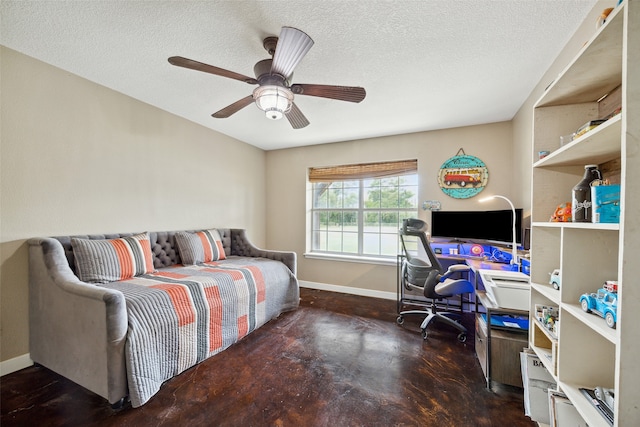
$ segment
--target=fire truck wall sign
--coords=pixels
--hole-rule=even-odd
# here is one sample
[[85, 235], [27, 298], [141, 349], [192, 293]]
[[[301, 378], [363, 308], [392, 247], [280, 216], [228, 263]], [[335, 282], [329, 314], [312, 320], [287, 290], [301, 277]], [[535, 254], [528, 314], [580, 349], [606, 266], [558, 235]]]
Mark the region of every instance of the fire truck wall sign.
[[479, 158], [465, 154], [461, 147], [457, 154], [444, 162], [439, 170], [438, 181], [440, 187], [444, 193], [453, 198], [460, 199], [464, 199], [474, 197], [483, 190], [487, 183], [489, 174], [486, 165]]

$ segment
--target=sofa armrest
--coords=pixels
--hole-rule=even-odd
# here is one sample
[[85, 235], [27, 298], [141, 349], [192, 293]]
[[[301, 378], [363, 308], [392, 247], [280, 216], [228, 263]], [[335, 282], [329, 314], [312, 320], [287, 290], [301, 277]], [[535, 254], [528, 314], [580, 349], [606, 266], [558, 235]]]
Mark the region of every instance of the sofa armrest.
[[297, 273], [297, 257], [295, 252], [266, 250], [258, 248], [251, 243], [246, 235], [246, 230], [242, 229], [231, 229], [231, 255], [251, 257], [260, 257], [280, 261], [286, 265], [295, 276]]
[[124, 352], [128, 323], [125, 300], [122, 293], [80, 281], [70, 268], [61, 243], [53, 238], [29, 239], [29, 277], [30, 299], [29, 305], [30, 337], [30, 355], [32, 360], [64, 376], [107, 399], [114, 404], [127, 395], [127, 385]]

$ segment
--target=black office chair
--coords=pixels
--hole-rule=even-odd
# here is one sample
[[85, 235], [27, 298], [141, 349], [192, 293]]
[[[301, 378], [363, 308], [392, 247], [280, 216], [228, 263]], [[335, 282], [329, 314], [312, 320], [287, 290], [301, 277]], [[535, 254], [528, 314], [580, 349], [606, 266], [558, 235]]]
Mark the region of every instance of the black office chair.
[[[457, 339], [465, 343], [467, 336], [467, 329], [460, 323], [454, 319], [459, 314], [450, 312], [442, 312], [437, 310], [436, 301], [474, 291], [474, 285], [467, 279], [453, 279], [449, 276], [459, 272], [466, 272], [471, 269], [465, 264], [454, 264], [445, 271], [432, 249], [426, 238], [427, 224], [421, 220], [412, 218], [403, 220], [403, 225], [399, 233], [404, 254], [401, 267], [401, 286], [408, 290], [420, 290], [425, 297], [431, 300], [431, 305], [430, 309], [400, 311], [397, 321], [401, 326], [404, 322], [404, 316], [416, 314], [427, 316], [420, 326], [423, 339], [427, 339], [427, 327], [434, 320], [445, 322], [460, 331]], [[405, 236], [415, 236], [420, 240], [427, 256], [427, 259], [414, 256], [406, 249]]]

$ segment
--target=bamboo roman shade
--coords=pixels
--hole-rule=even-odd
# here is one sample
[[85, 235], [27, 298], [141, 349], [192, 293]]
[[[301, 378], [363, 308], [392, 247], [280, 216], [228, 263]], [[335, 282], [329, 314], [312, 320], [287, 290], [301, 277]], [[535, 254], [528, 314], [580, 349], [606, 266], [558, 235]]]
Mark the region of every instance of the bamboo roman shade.
[[309, 168], [309, 182], [328, 182], [372, 178], [376, 178], [405, 175], [417, 173], [417, 159], [408, 160], [388, 162], [370, 163], [324, 167], [315, 167]]

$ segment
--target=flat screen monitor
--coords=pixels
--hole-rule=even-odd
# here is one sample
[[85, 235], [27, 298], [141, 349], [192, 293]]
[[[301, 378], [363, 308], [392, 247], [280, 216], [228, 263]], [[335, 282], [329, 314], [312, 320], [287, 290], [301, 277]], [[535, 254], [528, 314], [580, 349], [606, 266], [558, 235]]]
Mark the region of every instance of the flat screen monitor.
[[[432, 211], [431, 226], [431, 237], [436, 238], [467, 242], [480, 243], [484, 242], [491, 243], [512, 244], [512, 209], [506, 210], [476, 211]], [[522, 209], [516, 209], [516, 242], [522, 245]]]

